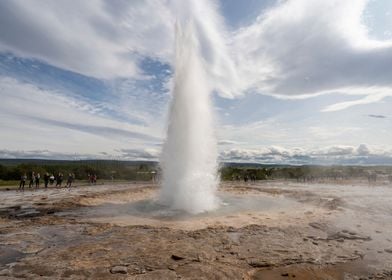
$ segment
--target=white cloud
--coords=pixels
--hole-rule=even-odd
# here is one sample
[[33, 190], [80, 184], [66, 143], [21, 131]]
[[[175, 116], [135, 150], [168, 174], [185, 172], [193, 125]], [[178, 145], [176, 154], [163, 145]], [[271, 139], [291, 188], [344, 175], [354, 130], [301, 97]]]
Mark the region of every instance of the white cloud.
[[7, 159], [51, 159], [68, 160], [72, 160], [91, 159], [100, 158], [104, 159], [106, 157], [99, 156], [99, 157], [95, 154], [89, 154], [67, 153], [55, 152], [47, 150], [14, 150], [0, 149], [0, 158]]
[[[227, 31], [215, 0], [173, 0], [119, 1], [101, 0], [83, 1], [69, 0], [29, 2], [17, 0], [12, 1], [0, 1], [0, 51], [8, 51], [23, 57], [31, 57], [61, 68], [105, 80], [105, 84], [113, 85], [114, 102], [88, 102], [66, 92], [42, 89], [37, 86], [6, 78], [0, 78], [0, 125], [3, 133], [0, 144], [10, 150], [45, 150], [71, 152], [76, 151], [87, 155], [117, 150], [117, 154], [121, 154], [120, 148], [127, 150], [130, 157], [141, 151], [147, 157], [155, 156], [154, 152], [144, 152], [150, 142], [159, 142], [163, 132], [164, 112], [152, 115], [166, 104], [161, 92], [141, 88], [132, 80], [118, 77], [149, 79], [140, 72], [138, 65], [139, 59], [148, 56], [170, 64], [173, 56], [174, 23], [193, 19], [208, 74], [216, 89], [223, 97], [237, 97], [250, 91], [286, 99], [304, 99], [313, 96], [335, 93], [359, 98], [322, 107], [322, 112], [334, 112], [359, 105], [379, 102], [392, 95], [392, 42], [370, 39], [361, 19], [367, 0], [313, 0], [296, 0], [278, 1], [274, 7], [264, 11], [254, 22], [231, 33]], [[220, 145], [241, 146], [239, 152], [228, 152], [234, 156], [251, 158], [258, 154], [257, 146], [274, 144], [290, 147], [282, 150], [270, 147], [260, 154], [278, 158], [309, 156], [309, 152], [293, 151], [295, 146], [302, 146], [309, 151], [312, 145], [334, 145], [340, 142], [354, 148], [346, 153], [367, 153], [365, 148], [357, 148], [359, 143], [385, 144], [391, 138], [390, 130], [370, 124], [366, 131], [354, 121], [340, 125], [340, 119], [324, 120], [318, 116], [317, 121], [325, 121], [318, 127], [305, 113], [293, 122], [280, 116], [243, 125], [227, 125], [220, 128], [221, 140]], [[103, 109], [109, 109], [130, 118], [138, 118], [143, 125], [130, 124], [106, 115]], [[165, 81], [169, 92], [170, 81]]]
[[244, 143], [253, 144], [262, 142], [276, 142], [287, 138], [290, 133], [291, 128], [280, 123], [279, 120], [271, 118], [263, 121], [258, 121], [240, 125], [225, 125], [219, 126], [219, 138], [224, 139], [231, 139], [239, 144], [246, 144]]
[[239, 148], [222, 151], [220, 155], [222, 161], [249, 162], [280, 164], [392, 164], [392, 148], [383, 148], [385, 149], [367, 147], [369, 146], [362, 144], [357, 147], [353, 146], [347, 146], [339, 145], [322, 148], [306, 150], [302, 148], [286, 148], [273, 146], [254, 149], [243, 149]]
[[16, 150], [0, 149], [0, 158], [5, 159], [45, 159], [68, 160], [79, 160], [94, 159], [117, 160], [139, 160], [156, 161], [159, 155], [159, 151], [155, 149], [147, 148], [141, 148], [139, 149], [118, 149], [111, 153], [104, 152], [86, 153], [75, 153], [57, 152], [49, 150]]
[[28, 2], [18, 0], [14, 1], [0, 1], [0, 49], [12, 52], [22, 56], [37, 58], [55, 66], [90, 76], [101, 78], [126, 77], [138, 75], [137, 61], [139, 53], [160, 58], [167, 58], [173, 37], [172, 30], [173, 19], [167, 8], [162, 1], [111, 1], [103, 0], [81, 1], [71, 0]]
[[[392, 164], [392, 148], [383, 148], [385, 149], [368, 147], [367, 145], [362, 144], [357, 147], [340, 145], [327, 147], [320, 149], [306, 150], [302, 148], [287, 148], [276, 146], [261, 147], [256, 149], [252, 149], [234, 148], [221, 151], [220, 156], [220, 160], [228, 162], [249, 162], [271, 164], [294, 164], [298, 165], [307, 164], [351, 164], [353, 165]], [[4, 149], [0, 150], [0, 158], [29, 158], [52, 159], [78, 160], [81, 159], [105, 159], [128, 160], [140, 160], [157, 161], [159, 158], [160, 150], [152, 148], [142, 148], [136, 149], [130, 148], [128, 149], [117, 149], [115, 154], [103, 152], [91, 153], [73, 153], [53, 152], [49, 150], [10, 150]]]
[[19, 55], [37, 58], [59, 67], [87, 75], [107, 79], [115, 77], [135, 77], [141, 74], [137, 64], [139, 57], [150, 56], [168, 63], [172, 62], [174, 42], [174, 22], [192, 20], [195, 25], [203, 57], [214, 87], [224, 97], [236, 97], [250, 90], [283, 98], [301, 98], [334, 92], [345, 94], [357, 94], [360, 90], [364, 96], [377, 96], [328, 107], [325, 111], [341, 110], [351, 106], [379, 100], [386, 96], [372, 92], [372, 87], [390, 90], [392, 86], [392, 73], [390, 63], [392, 56], [392, 41], [378, 41], [369, 38], [367, 28], [361, 21], [368, 0], [339, 0], [323, 1], [292, 0], [280, 1], [273, 7], [265, 11], [251, 24], [229, 33], [220, 14], [217, 2], [204, 0], [181, 1], [177, 0], [120, 1], [98, 0], [83, 2], [72, 0], [29, 2], [17, 1], [1, 1], [0, 6], [0, 49], [13, 52]]
[[326, 1], [289, 0], [282, 2], [258, 17], [255, 22], [237, 31], [233, 43], [233, 47], [239, 55], [237, 62], [244, 90], [251, 89], [283, 98], [301, 98], [335, 92], [343, 94], [360, 94], [370, 96], [377, 95], [377, 97], [369, 97], [363, 101], [337, 105], [326, 109], [326, 111], [338, 110], [366, 102], [375, 102], [385, 97], [385, 95], [378, 95], [371, 88], [376, 87], [386, 89], [391, 93], [392, 85], [392, 69], [390, 63], [392, 59], [392, 41], [378, 41], [369, 39], [366, 28], [362, 23], [361, 18], [366, 6], [367, 0], [342, 1], [338, 0]]
[[[363, 97], [359, 99], [351, 101], [347, 101], [334, 104], [328, 106], [323, 109], [322, 112], [330, 112], [342, 110], [354, 106], [374, 103], [382, 101], [384, 98], [392, 96], [392, 88], [376, 88], [370, 87], [372, 88], [362, 89], [361, 88]], [[359, 89], [355, 89], [351, 91], [347, 91], [351, 94], [356, 94], [360, 95], [362, 93], [357, 91]]]
[[230, 58], [226, 42], [227, 33], [215, 2], [203, 0], [195, 1], [166, 0], [126, 1], [94, 0], [86, 2], [62, 0], [54, 2], [45, 0], [35, 3], [17, 0], [0, 2], [0, 50], [13, 52], [21, 56], [37, 58], [55, 66], [90, 76], [105, 79], [109, 79], [117, 77], [135, 77], [141, 74], [137, 64], [140, 58], [149, 56], [167, 63], [172, 63], [174, 40], [174, 23], [189, 20], [194, 21], [203, 56], [208, 65], [207, 70], [214, 79], [214, 85], [223, 95], [229, 95], [232, 89], [228, 87], [226, 81], [229, 77], [232, 82], [236, 79], [235, 72], [235, 67]]
[[240, 142], [231, 140], [225, 139], [220, 140], [218, 141], [218, 145], [238, 145], [242, 143]]
[[13, 150], [39, 150], [46, 149], [63, 153], [82, 152], [88, 154], [92, 154], [102, 151], [103, 147], [107, 151], [111, 152], [120, 146], [124, 148], [130, 147], [137, 148], [142, 148], [146, 145], [155, 143], [161, 140], [161, 134], [153, 127], [129, 124], [114, 119], [101, 113], [94, 105], [71, 97], [65, 93], [40, 89], [34, 85], [22, 83], [10, 78], [0, 78], [0, 95], [3, 99], [0, 103], [0, 124], [2, 129], [1, 146]]
[[337, 124], [333, 126], [312, 126], [308, 128], [309, 134], [309, 136], [314, 136], [311, 138], [316, 139], [323, 140], [332, 139], [336, 139], [344, 137], [347, 137], [348, 133], [362, 133], [360, 132], [364, 130], [360, 127], [357, 127], [341, 126]]
[[142, 150], [136, 149], [122, 149], [119, 151], [121, 155], [120, 154], [121, 159], [134, 160], [148, 160], [157, 161], [159, 157], [160, 153], [160, 150], [155, 149], [151, 148], [147, 148], [145, 149], [140, 149]]

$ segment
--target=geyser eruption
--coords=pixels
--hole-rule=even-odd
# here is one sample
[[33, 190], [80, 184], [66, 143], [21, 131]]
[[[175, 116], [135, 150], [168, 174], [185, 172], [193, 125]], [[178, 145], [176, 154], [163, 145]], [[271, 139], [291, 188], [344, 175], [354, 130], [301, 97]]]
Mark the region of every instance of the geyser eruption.
[[208, 82], [200, 52], [200, 47], [196, 38], [192, 23], [188, 22], [183, 29], [178, 23], [176, 27], [175, 69], [173, 93], [170, 107], [168, 128], [166, 142], [164, 143], [161, 162], [163, 174], [163, 182], [160, 195], [160, 202], [175, 209], [180, 209], [194, 214], [214, 209], [217, 205], [217, 199], [215, 193], [218, 184], [217, 169], [217, 146], [213, 126], [213, 115], [210, 97], [211, 88]]

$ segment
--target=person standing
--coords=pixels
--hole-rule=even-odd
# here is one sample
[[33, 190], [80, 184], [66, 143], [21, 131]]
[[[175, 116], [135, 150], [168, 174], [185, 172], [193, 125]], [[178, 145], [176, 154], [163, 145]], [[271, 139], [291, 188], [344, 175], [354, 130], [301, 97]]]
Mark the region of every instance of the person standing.
[[31, 174], [29, 185], [29, 187], [30, 189], [33, 185], [34, 187], [35, 179], [35, 175], [34, 170]]
[[57, 187], [61, 187], [63, 178], [63, 174], [62, 173], [58, 173], [58, 175], [56, 179], [56, 187], [59, 186]]
[[55, 178], [53, 174], [54, 173], [52, 173], [49, 178], [50, 185], [53, 185], [55, 180]]
[[36, 177], [35, 175], [35, 188], [38, 189], [40, 185], [40, 173], [37, 173]]
[[48, 172], [47, 171], [44, 175], [44, 180], [45, 190], [47, 188], [49, 183], [49, 179], [50, 177]]
[[71, 173], [69, 173], [67, 181], [67, 183], [66, 187], [71, 188], [73, 180], [74, 180], [74, 175]]
[[20, 183], [19, 186], [19, 190], [23, 190], [24, 191], [25, 184], [27, 177], [26, 173], [24, 173], [21, 177]]

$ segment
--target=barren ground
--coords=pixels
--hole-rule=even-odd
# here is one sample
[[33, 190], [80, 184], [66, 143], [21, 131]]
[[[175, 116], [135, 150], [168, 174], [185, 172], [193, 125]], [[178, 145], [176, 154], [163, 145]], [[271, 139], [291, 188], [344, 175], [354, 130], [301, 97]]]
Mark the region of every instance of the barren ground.
[[219, 192], [223, 205], [212, 213], [190, 216], [157, 206], [154, 200], [158, 189], [157, 185], [138, 183], [82, 187], [19, 192], [11, 191], [0, 192], [0, 279], [176, 279], [392, 279], [392, 185], [381, 182], [375, 187], [358, 182], [311, 184], [273, 181], [253, 184], [235, 183], [223, 183]]

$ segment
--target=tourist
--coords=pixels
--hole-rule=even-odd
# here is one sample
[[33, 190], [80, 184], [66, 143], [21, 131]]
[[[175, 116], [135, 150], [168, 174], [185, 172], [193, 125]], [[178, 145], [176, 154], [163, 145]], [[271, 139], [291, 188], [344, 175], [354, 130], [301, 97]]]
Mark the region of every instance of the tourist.
[[49, 178], [50, 185], [53, 185], [54, 184], [55, 178], [53, 174], [51, 174]]
[[92, 183], [95, 185], [97, 181], [97, 176], [95, 173], [92, 177]]
[[61, 187], [63, 178], [63, 174], [62, 173], [58, 173], [58, 175], [56, 179], [56, 187]]
[[72, 183], [74, 179], [74, 175], [71, 173], [69, 173], [67, 181], [66, 187], [71, 188]]
[[35, 175], [35, 188], [38, 189], [40, 184], [40, 173], [37, 173], [36, 177]]
[[34, 170], [31, 174], [29, 185], [29, 189], [30, 188], [34, 185], [35, 181], [35, 175]]
[[27, 177], [26, 173], [24, 173], [21, 177], [19, 188], [19, 190], [23, 190], [24, 191], [25, 184]]
[[50, 177], [48, 172], [47, 171], [44, 175], [44, 180], [45, 190], [47, 188], [49, 183]]

